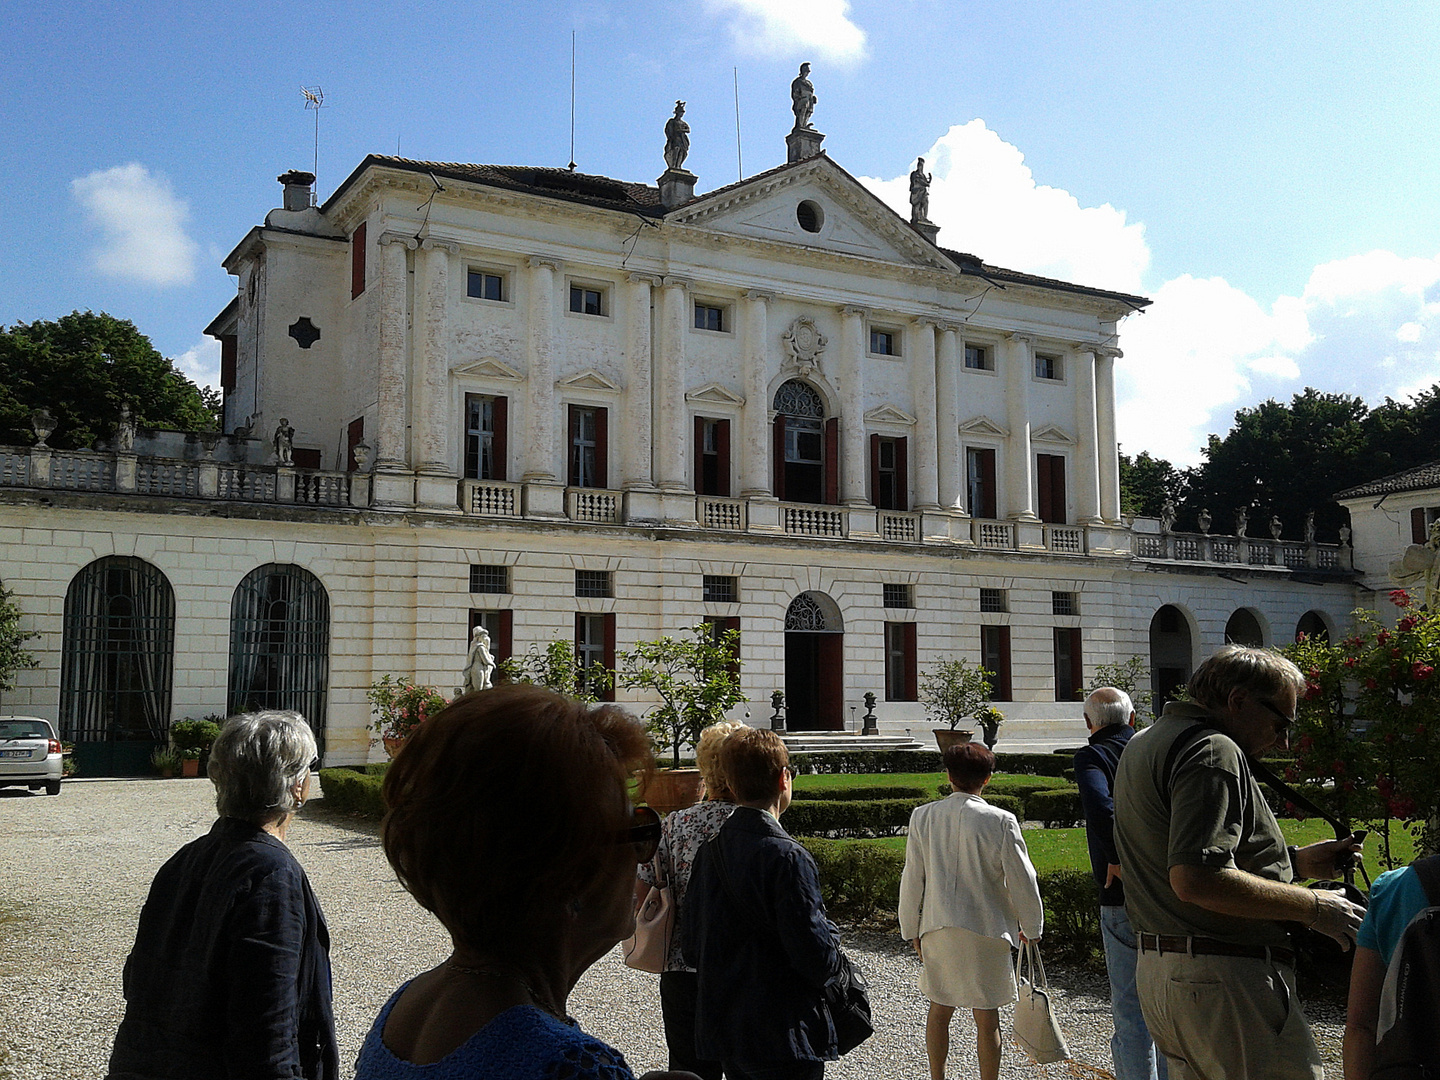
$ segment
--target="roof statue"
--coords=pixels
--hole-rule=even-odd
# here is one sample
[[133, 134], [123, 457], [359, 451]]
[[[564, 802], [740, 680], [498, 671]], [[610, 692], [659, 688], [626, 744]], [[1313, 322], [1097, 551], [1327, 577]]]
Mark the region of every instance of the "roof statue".
[[910, 174], [910, 190], [911, 222], [915, 224], [928, 223], [929, 191], [933, 175], [924, 172], [925, 158], [919, 157], [915, 168]]
[[683, 119], [686, 102], [677, 100], [673, 117], [665, 122], [664, 131], [665, 136], [664, 159], [668, 170], [678, 170], [682, 168], [689, 151], [690, 143], [689, 134], [691, 126]]
[[791, 83], [792, 109], [796, 118], [794, 131], [813, 129], [811, 119], [818, 98], [814, 92], [813, 84], [808, 77], [811, 65], [807, 63], [801, 63], [798, 76]]

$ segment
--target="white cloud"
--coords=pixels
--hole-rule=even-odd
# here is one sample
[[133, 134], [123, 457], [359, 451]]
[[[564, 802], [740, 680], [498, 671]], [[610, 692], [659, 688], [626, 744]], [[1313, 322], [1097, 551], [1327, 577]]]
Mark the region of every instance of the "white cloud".
[[218, 387], [220, 383], [220, 371], [221, 349], [220, 342], [211, 337], [202, 337], [197, 343], [174, 360], [174, 365], [197, 385]]
[[738, 47], [747, 52], [770, 57], [787, 57], [808, 50], [821, 58], [842, 63], [857, 61], [865, 56], [866, 33], [849, 18], [850, 0], [705, 0], [710, 14], [730, 18], [730, 32]]
[[109, 276], [155, 286], [185, 285], [193, 279], [197, 246], [186, 233], [185, 226], [189, 213], [187, 204], [175, 196], [167, 179], [149, 172], [143, 165], [133, 163], [95, 172], [72, 181], [72, 192], [101, 234], [101, 243], [92, 253], [94, 268]]

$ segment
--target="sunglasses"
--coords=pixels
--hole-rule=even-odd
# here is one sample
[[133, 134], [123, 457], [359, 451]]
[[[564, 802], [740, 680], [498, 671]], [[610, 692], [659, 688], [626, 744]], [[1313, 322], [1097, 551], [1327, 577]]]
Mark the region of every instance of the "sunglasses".
[[631, 809], [631, 825], [621, 833], [618, 842], [632, 845], [637, 863], [646, 863], [655, 857], [661, 837], [661, 818], [658, 812], [647, 805], [637, 805]]
[[1277, 733], [1281, 736], [1286, 735], [1295, 721], [1294, 717], [1288, 715], [1271, 702], [1262, 698], [1257, 698], [1259, 704], [1273, 714], [1280, 722], [1277, 726]]

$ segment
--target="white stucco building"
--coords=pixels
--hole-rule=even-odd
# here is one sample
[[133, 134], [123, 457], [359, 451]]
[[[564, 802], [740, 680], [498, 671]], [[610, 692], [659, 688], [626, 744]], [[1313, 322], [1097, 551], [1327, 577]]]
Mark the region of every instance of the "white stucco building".
[[[1226, 638], [1284, 643], [1302, 626], [1342, 630], [1356, 601], [1347, 547], [1171, 533], [1120, 515], [1114, 377], [1121, 320], [1148, 300], [998, 268], [936, 242], [934, 226], [902, 220], [808, 139], [792, 139], [789, 163], [697, 197], [682, 170], [648, 186], [560, 170], [366, 158], [322, 206], [311, 207], [309, 174], [286, 173], [284, 201], [224, 259], [238, 295], [207, 329], [224, 347], [225, 438], [156, 438], [87, 454], [0, 447], [0, 576], [28, 614], [42, 664], [3, 705], [57, 718], [98, 768], [121, 768], [172, 719], [265, 704], [299, 707], [317, 722], [330, 763], [363, 761], [369, 751], [365, 687], [388, 672], [454, 688], [472, 624], [487, 624], [502, 656], [564, 635], [592, 660], [707, 618], [738, 628], [753, 723], [768, 722], [771, 691], [785, 690], [792, 729], [854, 731], [873, 691], [881, 732], [927, 736], [915, 673], [940, 658], [963, 655], [996, 671], [1007, 745], [1055, 736], [1061, 718], [1082, 738], [1075, 695], [1099, 663], [1141, 654], [1164, 690]], [[293, 464], [273, 434], [293, 427]]]

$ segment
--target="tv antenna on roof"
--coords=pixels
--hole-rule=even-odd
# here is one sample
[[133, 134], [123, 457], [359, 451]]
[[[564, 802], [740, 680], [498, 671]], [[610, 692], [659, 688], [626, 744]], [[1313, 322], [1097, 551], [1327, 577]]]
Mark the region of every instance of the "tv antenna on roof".
[[575, 113], [576, 91], [576, 32], [572, 29], [572, 69], [570, 115], [570, 160], [568, 166], [569, 171], [573, 172], [577, 167], [575, 159]]
[[324, 95], [321, 86], [308, 87], [301, 85], [301, 91], [305, 101], [304, 109], [315, 111], [314, 160], [314, 171], [317, 178], [313, 198], [318, 198], [318, 132], [319, 110], [323, 108]]

